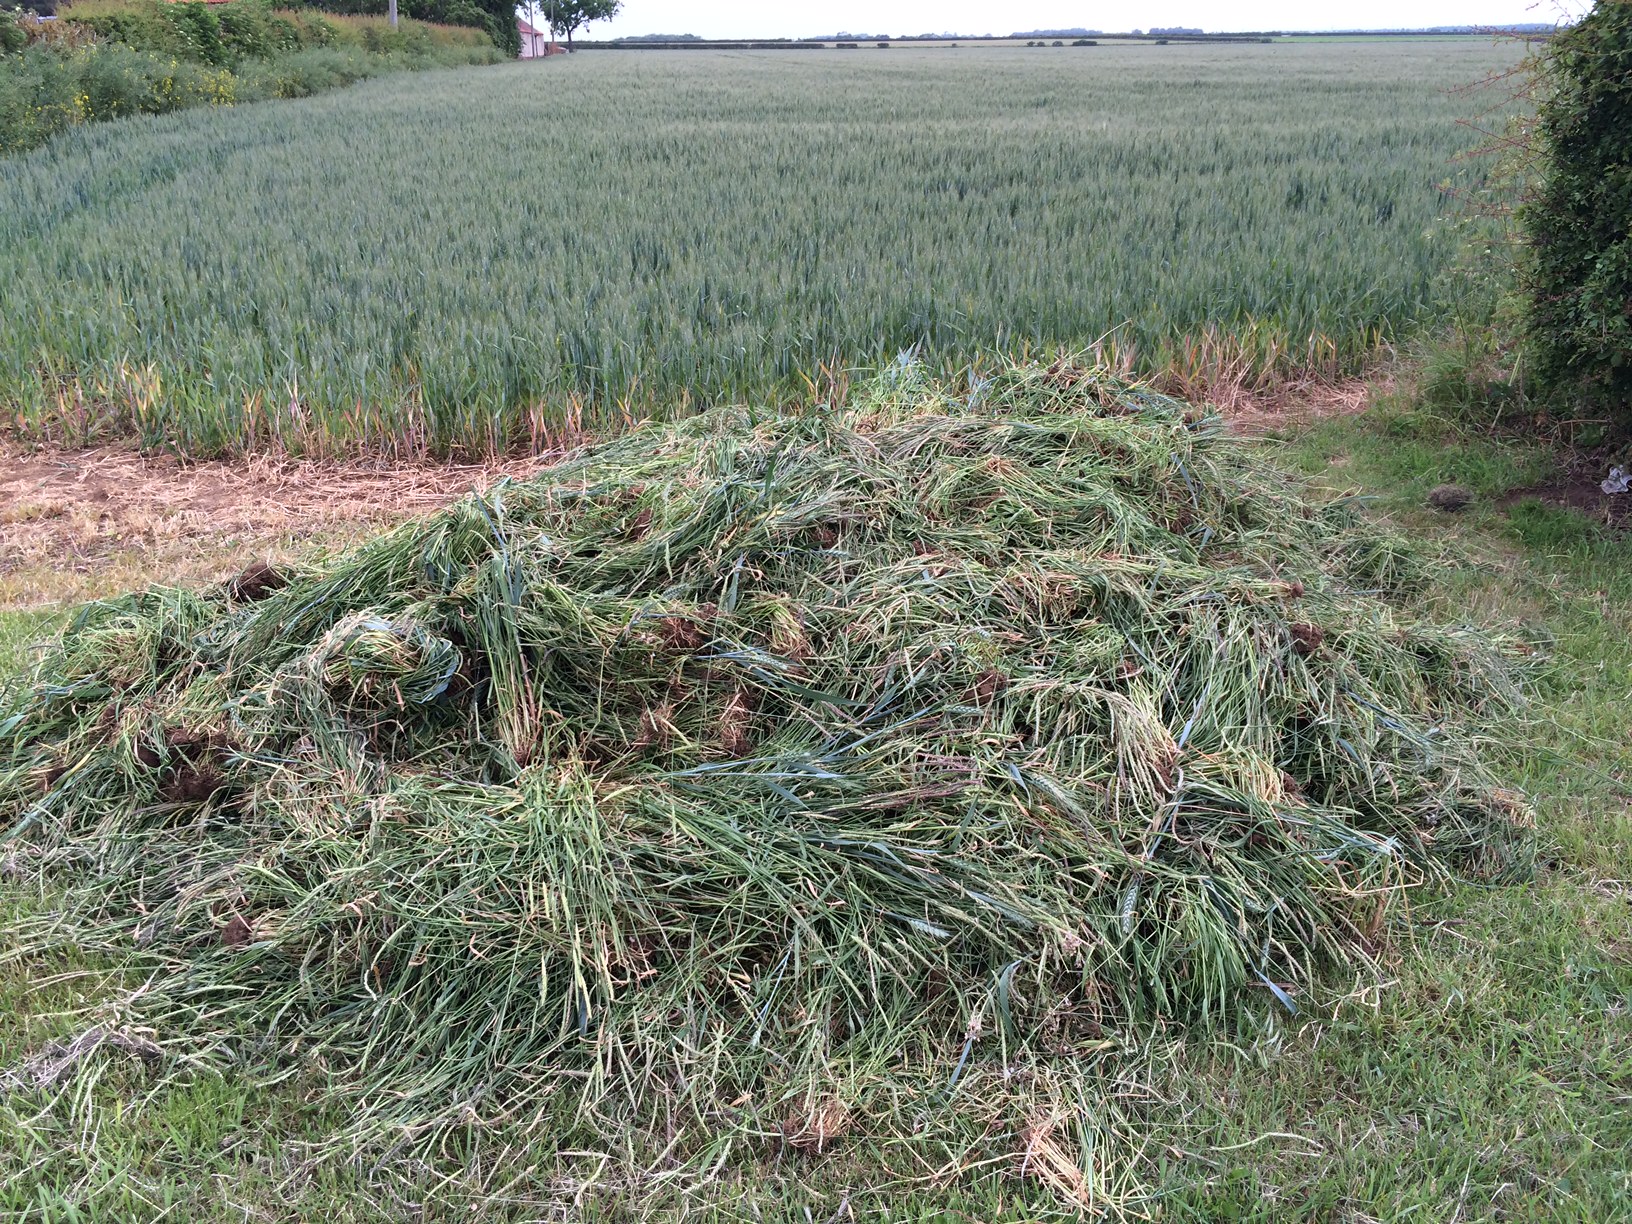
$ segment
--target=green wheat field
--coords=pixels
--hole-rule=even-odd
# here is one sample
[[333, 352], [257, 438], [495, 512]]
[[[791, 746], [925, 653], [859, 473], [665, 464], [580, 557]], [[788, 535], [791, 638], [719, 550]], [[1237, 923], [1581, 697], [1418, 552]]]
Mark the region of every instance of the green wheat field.
[[995, 354], [1092, 345], [1135, 369], [1255, 382], [1299, 371], [1344, 372], [1437, 315], [1435, 286], [1458, 244], [1444, 217], [1447, 184], [1471, 171], [1456, 159], [1473, 135], [1454, 121], [1474, 108], [1456, 89], [1517, 58], [1517, 49], [1467, 39], [1457, 43], [949, 49], [814, 55], [693, 52], [577, 55], [567, 63], [395, 77], [301, 102], [141, 120], [78, 131], [0, 167], [0, 408], [16, 434], [72, 443], [120, 435], [198, 455], [272, 447], [305, 454], [489, 452], [542, 446], [561, 429], [730, 401], [788, 402], [911, 349], [949, 375]]

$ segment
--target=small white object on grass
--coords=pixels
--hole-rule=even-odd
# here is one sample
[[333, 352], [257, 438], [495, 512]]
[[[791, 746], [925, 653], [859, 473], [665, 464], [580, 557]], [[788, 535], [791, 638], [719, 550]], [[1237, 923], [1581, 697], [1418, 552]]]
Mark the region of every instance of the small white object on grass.
[[1628, 492], [1632, 487], [1632, 475], [1623, 470], [1621, 466], [1614, 466], [1600, 486], [1603, 492], [1607, 494], [1620, 494]]

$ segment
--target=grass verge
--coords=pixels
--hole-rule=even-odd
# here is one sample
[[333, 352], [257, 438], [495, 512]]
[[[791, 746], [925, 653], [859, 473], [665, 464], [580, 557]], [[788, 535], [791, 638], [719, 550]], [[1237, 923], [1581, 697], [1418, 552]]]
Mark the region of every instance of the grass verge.
[[[1284, 461], [1330, 491], [1362, 490], [1382, 512], [1415, 534], [1453, 540], [1471, 561], [1442, 573], [1423, 598], [1438, 614], [1543, 627], [1554, 639], [1552, 659], [1522, 747], [1506, 765], [1536, 803], [1545, 846], [1536, 880], [1508, 889], [1465, 887], [1434, 907], [1420, 937], [1393, 950], [1384, 982], [1363, 984], [1325, 1015], [1292, 1027], [1270, 1022], [1235, 1048], [1188, 1046], [1159, 1079], [1168, 1098], [1151, 1122], [1211, 1168], [1199, 1178], [1194, 1161], [1174, 1156], [1163, 1171], [1169, 1218], [1190, 1220], [1627, 1219], [1632, 1213], [1632, 910], [1632, 711], [1632, 539], [1604, 532], [1579, 513], [1504, 502], [1503, 495], [1556, 472], [1560, 457], [1544, 448], [1502, 443], [1396, 401], [1355, 419], [1325, 421], [1283, 442]], [[1424, 508], [1424, 494], [1440, 482], [1460, 482], [1478, 495], [1457, 517]]]

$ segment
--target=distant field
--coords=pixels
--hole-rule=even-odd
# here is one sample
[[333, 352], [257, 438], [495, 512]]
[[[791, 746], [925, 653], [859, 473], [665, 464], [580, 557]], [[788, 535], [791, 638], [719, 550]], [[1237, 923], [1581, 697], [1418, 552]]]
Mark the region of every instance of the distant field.
[[301, 451], [494, 449], [535, 444], [564, 422], [741, 398], [775, 401], [837, 367], [878, 362], [913, 344], [947, 368], [994, 349], [1087, 344], [1109, 333], [1124, 356], [1204, 377], [1237, 361], [1256, 371], [1346, 367], [1435, 311], [1433, 287], [1455, 244], [1439, 220], [1469, 101], [1445, 92], [1516, 56], [1516, 50], [1465, 41], [1407, 44], [948, 49], [944, 54], [727, 52], [584, 53], [559, 62], [389, 79], [306, 101], [111, 123], [0, 165], [0, 406], [21, 433], [70, 439], [124, 432], [200, 454], [274, 444]]

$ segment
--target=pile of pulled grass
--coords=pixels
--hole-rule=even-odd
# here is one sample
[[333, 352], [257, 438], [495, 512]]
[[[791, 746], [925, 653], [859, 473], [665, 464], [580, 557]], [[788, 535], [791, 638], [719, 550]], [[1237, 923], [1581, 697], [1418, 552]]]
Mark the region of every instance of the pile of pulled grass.
[[57, 901], [13, 946], [101, 953], [143, 979], [128, 1006], [167, 1053], [276, 1076], [315, 1070], [352, 1136], [432, 1141], [474, 1120], [573, 1118], [602, 1133], [644, 1123], [674, 1158], [721, 1151], [708, 1136], [780, 1133], [796, 1145], [834, 1142], [874, 1095], [919, 1085], [921, 1109], [950, 1108], [948, 1088], [982, 1062], [1085, 1051], [1160, 1019], [1217, 1019], [1249, 994], [1289, 1006], [1320, 970], [1359, 961], [1408, 890], [1454, 873], [1496, 879], [1524, 869], [1528, 820], [1520, 798], [1491, 784], [1470, 729], [1509, 715], [1519, 698], [1500, 642], [1405, 612], [1420, 575], [1408, 550], [1345, 503], [1314, 505], [1197, 410], [1100, 372], [1059, 364], [1006, 370], [961, 399], [900, 372], [858, 407], [761, 418], [739, 409], [634, 431], [298, 573], [267, 572], [204, 594], [160, 589], [85, 607], [0, 718], [0, 810]]

